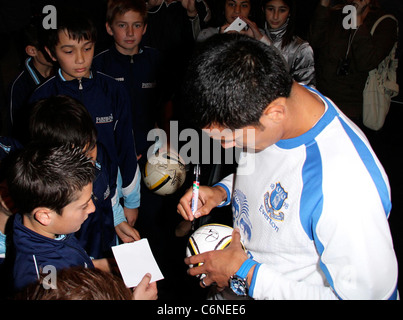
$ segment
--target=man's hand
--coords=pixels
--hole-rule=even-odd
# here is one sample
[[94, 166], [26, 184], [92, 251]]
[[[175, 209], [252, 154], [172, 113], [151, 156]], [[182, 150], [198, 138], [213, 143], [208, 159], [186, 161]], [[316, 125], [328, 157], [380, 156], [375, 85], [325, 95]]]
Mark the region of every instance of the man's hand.
[[199, 198], [197, 208], [198, 208], [194, 217], [191, 210], [192, 192], [192, 188], [189, 188], [182, 198], [181, 198], [177, 207], [177, 212], [182, 215], [183, 219], [192, 221], [194, 218], [198, 218], [205, 215], [208, 215], [212, 209], [216, 207], [222, 202], [226, 200], [227, 196], [226, 192], [223, 188], [219, 186], [213, 187], [204, 186], [200, 186], [199, 191]]
[[185, 263], [189, 265], [198, 265], [200, 262], [202, 265], [188, 269], [188, 274], [193, 276], [202, 274], [206, 274], [206, 276], [201, 283], [201, 286], [215, 284], [221, 289], [228, 286], [228, 282], [231, 276], [237, 272], [243, 263], [248, 257], [241, 244], [241, 237], [238, 229], [235, 229], [232, 234], [232, 240], [230, 245], [226, 248], [222, 250], [211, 251], [186, 258]]
[[355, 0], [351, 3], [356, 7], [357, 11], [357, 26], [358, 26], [362, 25], [369, 11], [369, 8], [370, 0]]

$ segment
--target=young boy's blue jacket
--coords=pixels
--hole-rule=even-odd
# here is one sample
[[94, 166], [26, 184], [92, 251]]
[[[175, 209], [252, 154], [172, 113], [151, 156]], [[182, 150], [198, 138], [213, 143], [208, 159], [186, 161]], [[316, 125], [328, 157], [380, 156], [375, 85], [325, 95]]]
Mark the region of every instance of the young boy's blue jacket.
[[23, 70], [21, 72], [10, 85], [7, 104], [8, 109], [6, 122], [8, 135], [10, 135], [24, 142], [28, 134], [27, 130], [29, 114], [26, 110], [29, 99], [34, 90], [46, 80], [36, 69], [33, 64], [33, 58], [29, 57], [25, 61]]
[[14, 289], [18, 291], [28, 285], [37, 281], [39, 274], [43, 271], [46, 275], [53, 266], [57, 270], [76, 266], [80, 266], [93, 268], [94, 266], [90, 258], [80, 244], [73, 234], [66, 235], [60, 239], [52, 239], [41, 235], [29, 229], [23, 225], [21, 216], [18, 212], [15, 216], [13, 228], [13, 239], [15, 259], [13, 265]]
[[60, 68], [54, 77], [49, 79], [35, 90], [30, 99], [30, 103], [55, 95], [67, 95], [80, 101], [90, 113], [96, 127], [98, 135], [98, 141], [104, 145], [110, 157], [112, 164], [112, 176], [117, 178], [118, 167], [120, 169], [122, 180], [122, 193], [125, 200], [125, 207], [127, 202], [132, 205], [127, 208], [135, 208], [139, 206], [140, 198], [140, 194], [136, 190], [136, 183], [140, 178], [136, 175], [139, 175], [135, 145], [131, 120], [130, 99], [126, 91], [121, 84], [111, 77], [100, 72], [92, 72], [90, 78], [75, 79], [67, 81], [63, 78]]
[[108, 154], [101, 143], [97, 143], [97, 158], [95, 164], [95, 168], [96, 176], [93, 182], [93, 200], [95, 207], [95, 212], [91, 213], [81, 226], [79, 231], [76, 232], [75, 235], [81, 245], [90, 257], [97, 259], [104, 258], [112, 246], [117, 245], [117, 235], [115, 231], [114, 216], [112, 205], [112, 199], [116, 192], [116, 180], [112, 179], [110, 175], [110, 162]]
[[95, 56], [92, 63], [93, 69], [104, 73], [112, 77], [123, 84], [129, 94], [131, 100], [133, 121], [133, 127], [137, 153], [144, 155], [147, 153], [147, 149], [154, 142], [147, 142], [147, 135], [149, 130], [153, 129], [160, 113], [161, 96], [158, 84], [160, 80], [161, 56], [158, 50], [148, 47], [143, 47], [139, 48], [139, 53], [134, 55], [125, 55], [119, 52], [114, 45], [111, 48], [104, 51]]

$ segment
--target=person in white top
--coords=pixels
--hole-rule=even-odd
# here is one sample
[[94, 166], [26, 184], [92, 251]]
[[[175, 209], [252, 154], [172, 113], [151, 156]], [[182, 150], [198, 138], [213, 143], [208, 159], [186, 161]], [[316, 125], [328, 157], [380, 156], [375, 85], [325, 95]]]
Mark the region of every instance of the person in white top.
[[185, 259], [186, 264], [199, 265], [188, 270], [190, 275], [207, 274], [200, 283], [203, 287], [215, 284], [224, 298], [229, 291], [256, 299], [397, 299], [397, 261], [388, 224], [391, 202], [388, 177], [361, 130], [340, 111], [335, 104], [314, 89], [299, 84], [293, 80], [277, 50], [249, 37], [229, 34], [214, 36], [207, 41], [192, 61], [184, 90], [190, 111], [189, 117], [212, 138], [220, 140], [223, 147], [239, 147], [244, 149], [236, 174], [226, 178], [216, 185], [200, 187], [198, 209], [194, 217], [190, 207], [192, 192], [188, 190], [180, 200], [177, 210], [187, 221], [210, 213], [214, 207], [232, 203], [234, 226], [233, 241], [227, 249], [200, 254]]

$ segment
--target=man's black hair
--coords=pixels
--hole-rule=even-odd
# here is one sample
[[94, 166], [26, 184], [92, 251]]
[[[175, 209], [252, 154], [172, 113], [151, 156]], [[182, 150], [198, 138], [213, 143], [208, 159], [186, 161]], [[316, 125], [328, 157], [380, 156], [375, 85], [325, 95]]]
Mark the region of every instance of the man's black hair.
[[231, 129], [237, 129], [249, 126], [258, 126], [260, 117], [267, 106], [276, 99], [280, 97], [289, 97], [293, 81], [289, 73], [283, 58], [277, 49], [244, 35], [234, 34], [222, 34], [211, 37], [201, 44], [190, 64], [183, 90], [185, 111], [196, 127], [205, 128], [211, 125], [218, 125]]

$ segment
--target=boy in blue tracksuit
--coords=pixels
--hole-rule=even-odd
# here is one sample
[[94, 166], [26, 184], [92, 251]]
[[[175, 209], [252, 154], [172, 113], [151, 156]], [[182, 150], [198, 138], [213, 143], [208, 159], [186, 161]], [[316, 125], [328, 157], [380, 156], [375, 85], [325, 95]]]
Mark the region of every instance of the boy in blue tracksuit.
[[[114, 43], [111, 48], [100, 53], [93, 59], [93, 69], [106, 73], [116, 79], [123, 84], [130, 96], [131, 102], [137, 155], [142, 156], [139, 160], [141, 168], [146, 164], [148, 148], [155, 142], [147, 140], [147, 134], [161, 119], [161, 96], [160, 79], [161, 57], [159, 51], [153, 48], [140, 45], [142, 39], [147, 29], [147, 10], [145, 2], [141, 0], [109, 0], [106, 13], [106, 29], [108, 34], [113, 37]], [[136, 225], [142, 236], [147, 237], [159, 263], [163, 263], [159, 258], [159, 252], [164, 252], [164, 237], [160, 237], [164, 230], [159, 229], [159, 215], [163, 214], [164, 202], [164, 197], [155, 194], [143, 185], [141, 189], [141, 206], [139, 210], [139, 215]]]
[[109, 256], [111, 247], [117, 245], [117, 234], [123, 242], [130, 242], [140, 239], [138, 232], [127, 224], [119, 201], [114, 201], [114, 207], [112, 204], [117, 192], [116, 187], [116, 179], [111, 178], [110, 169], [110, 159], [105, 149], [101, 143], [97, 143], [97, 133], [89, 113], [81, 103], [69, 96], [55, 96], [37, 102], [33, 108], [30, 120], [30, 137], [32, 141], [51, 146], [57, 146], [65, 144], [69, 144], [82, 149], [82, 151], [92, 158], [95, 166], [96, 177], [93, 183], [93, 189], [94, 201], [96, 209], [82, 225], [79, 231], [74, 234], [90, 257], [97, 259]]
[[45, 49], [53, 60], [58, 62], [60, 66], [55, 75], [35, 90], [29, 101], [34, 102], [50, 96], [64, 94], [77, 99], [83, 104], [91, 115], [98, 133], [98, 141], [104, 145], [112, 162], [112, 176], [117, 176], [119, 171], [121, 175], [123, 196], [126, 216], [131, 215], [136, 216], [140, 201], [139, 187], [140, 173], [138, 166], [131, 121], [130, 98], [122, 86], [114, 79], [100, 72], [91, 71], [96, 35], [96, 30], [92, 22], [84, 15], [76, 11], [70, 12], [65, 9], [58, 11], [57, 30], [51, 30], [46, 41]]
[[147, 141], [147, 135], [150, 130], [154, 128], [159, 116], [161, 103], [159, 93], [159, 70], [161, 66], [161, 57], [159, 51], [150, 47], [139, 46], [147, 27], [147, 10], [145, 2], [140, 0], [110, 0], [108, 4], [106, 15], [106, 31], [114, 38], [114, 44], [111, 48], [100, 53], [93, 59], [93, 68], [109, 75], [123, 83], [130, 96], [132, 105], [133, 127], [135, 134], [136, 150], [138, 155], [145, 156], [151, 143]]
[[24, 31], [25, 50], [27, 57], [24, 63], [23, 69], [13, 81], [10, 85], [7, 97], [7, 109], [6, 113], [7, 131], [8, 136], [12, 136], [25, 143], [27, 126], [29, 115], [26, 111], [28, 101], [31, 95], [36, 88], [43, 83], [53, 74], [54, 68], [53, 63], [47, 55], [43, 47], [42, 40], [43, 28], [33, 21]]
[[92, 199], [92, 185], [94, 178], [94, 167], [90, 158], [85, 155], [80, 148], [73, 148], [69, 145], [56, 148], [44, 147], [38, 144], [31, 144], [26, 146], [16, 159], [8, 174], [8, 183], [11, 196], [19, 212], [15, 215], [12, 236], [14, 245], [12, 270], [14, 287], [17, 291], [39, 279], [42, 272], [47, 273], [50, 269], [57, 270], [74, 266], [94, 267], [93, 262], [74, 236], [74, 232], [78, 231], [81, 225], [95, 209]]

